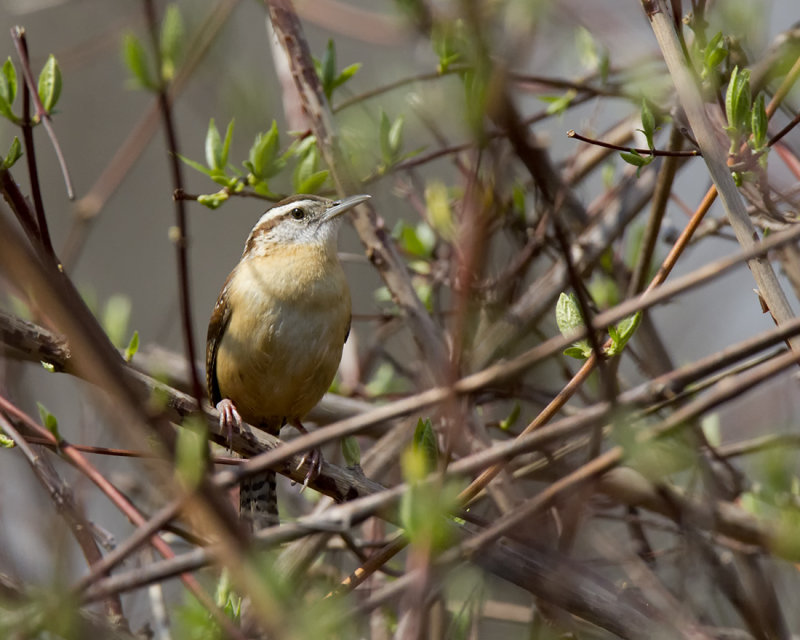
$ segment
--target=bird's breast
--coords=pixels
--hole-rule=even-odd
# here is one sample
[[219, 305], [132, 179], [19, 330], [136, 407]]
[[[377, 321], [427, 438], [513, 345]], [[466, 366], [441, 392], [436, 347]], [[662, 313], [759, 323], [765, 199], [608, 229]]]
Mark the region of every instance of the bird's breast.
[[350, 317], [350, 297], [343, 271], [336, 258], [302, 247], [279, 257], [273, 256], [248, 259], [238, 265], [229, 283], [230, 321], [220, 342], [216, 365], [217, 377], [222, 395], [232, 399], [245, 420], [253, 424], [274, 427], [283, 419], [300, 419], [317, 403], [329, 386], [337, 370]]

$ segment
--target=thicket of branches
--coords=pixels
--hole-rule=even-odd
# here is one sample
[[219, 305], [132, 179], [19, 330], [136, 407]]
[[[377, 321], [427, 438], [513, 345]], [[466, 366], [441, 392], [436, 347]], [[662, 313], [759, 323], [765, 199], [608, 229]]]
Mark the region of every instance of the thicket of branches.
[[[800, 560], [796, 433], [777, 424], [761, 391], [766, 383], [794, 389], [800, 325], [792, 310], [800, 291], [796, 183], [800, 175], [797, 140], [800, 37], [793, 29], [760, 43], [734, 3], [648, 1], [613, 10], [638, 13], [644, 49], [634, 56], [560, 3], [405, 1], [365, 10], [331, 1], [299, 3], [300, 18], [289, 0], [265, 1], [269, 40], [283, 114], [268, 113], [245, 158], [235, 157], [237, 129], [209, 112], [207, 131], [186, 131], [176, 122], [175, 107], [239, 5], [235, 0], [187, 6], [143, 1], [134, 22], [114, 35], [132, 83], [152, 96], [152, 106], [77, 206], [70, 232], [56, 238], [48, 226], [54, 205], [43, 199], [41, 157], [55, 154], [63, 171], [63, 202], [71, 195], [69, 158], [61, 161], [59, 97], [71, 78], [46, 51], [31, 51], [24, 28], [10, 30], [15, 53], [0, 69], [0, 143], [9, 150], [0, 163], [0, 336], [2, 457], [28, 461], [2, 483], [45, 489], [48, 517], [19, 517], [0, 504], [7, 537], [53, 539], [34, 559], [0, 550], [0, 633], [1, 637], [344, 638], [614, 637], [789, 638], [800, 629], [793, 562]], [[222, 215], [237, 202], [258, 213], [291, 192], [374, 196], [350, 216], [359, 249], [342, 257], [357, 267], [353, 332], [335, 386], [309, 418], [312, 433], [283, 441], [247, 426], [228, 443], [204, 394], [202, 358], [189, 221], [203, 205]], [[125, 311], [98, 313], [78, 292], [71, 265], [93, 247], [88, 230], [115, 205], [112, 196], [147, 145], [162, 145], [172, 191], [141, 194], [143, 206], [175, 210], [165, 224], [175, 249], [174, 292], [183, 348], [175, 354], [124, 333]], [[281, 525], [250, 535], [238, 520], [231, 495], [241, 477], [269, 468], [302, 483], [305, 451], [322, 445], [327, 453], [323, 471], [302, 495], [286, 482], [281, 494]], [[352, 34], [400, 34], [410, 52], [406, 76], [392, 77], [370, 68], [369, 56], [342, 65], [340, 28]], [[727, 342], [725, 318], [709, 318], [686, 302], [697, 289], [713, 307], [722, 275], [737, 277], [736, 309], [763, 311], [769, 322]], [[82, 430], [46, 410], [71, 379], [78, 380], [86, 416], [113, 435], [117, 450], [75, 440]], [[722, 335], [723, 350], [687, 349], [659, 316], [667, 302], [697, 316], [702, 335]], [[743, 398], [765, 419], [732, 433], [718, 412]], [[109, 539], [99, 496], [106, 497], [131, 525], [117, 540]], [[135, 481], [121, 488], [114, 477], [115, 455], [128, 457]], [[204, 139], [205, 158], [191, 157], [178, 143]], [[307, 23], [328, 28], [330, 41], [306, 38]], [[65, 569], [64, 554], [81, 556], [80, 567]], [[37, 580], [33, 564], [53, 573]], [[537, 73], [544, 58], [556, 72]]]

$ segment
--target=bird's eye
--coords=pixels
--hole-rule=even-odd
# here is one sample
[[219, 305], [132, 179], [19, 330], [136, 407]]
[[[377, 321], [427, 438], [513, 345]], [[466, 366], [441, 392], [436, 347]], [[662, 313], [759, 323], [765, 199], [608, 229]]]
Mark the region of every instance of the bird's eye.
[[294, 208], [291, 212], [291, 216], [296, 220], [302, 220], [305, 216], [305, 211], [301, 208]]

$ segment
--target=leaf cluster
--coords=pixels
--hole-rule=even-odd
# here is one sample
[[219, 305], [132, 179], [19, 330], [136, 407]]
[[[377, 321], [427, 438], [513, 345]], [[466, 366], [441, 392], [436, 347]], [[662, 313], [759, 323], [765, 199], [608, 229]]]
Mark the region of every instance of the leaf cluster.
[[[43, 117], [50, 117], [54, 112], [62, 92], [62, 78], [60, 68], [55, 57], [51, 54], [47, 59], [38, 76], [37, 94], [44, 112], [33, 115], [28, 123], [32, 126], [38, 125]], [[15, 101], [19, 93], [18, 74], [14, 64], [9, 56], [0, 69], [0, 116], [17, 126], [23, 126], [23, 117], [13, 110]], [[0, 158], [0, 170], [10, 169], [22, 155], [22, 149], [19, 139], [15, 136], [5, 157]]]
[[211, 209], [219, 208], [232, 195], [240, 193], [247, 187], [256, 195], [272, 200], [279, 200], [280, 196], [271, 189], [270, 181], [293, 162], [292, 186], [295, 193], [318, 193], [329, 177], [329, 170], [319, 170], [320, 157], [314, 136], [294, 140], [285, 150], [281, 150], [279, 133], [275, 120], [267, 131], [258, 133], [250, 147], [247, 160], [242, 162], [243, 171], [229, 164], [229, 157], [234, 128], [234, 120], [229, 121], [224, 138], [220, 134], [213, 117], [209, 123], [205, 141], [205, 165], [183, 156], [179, 156], [184, 163], [207, 176], [224, 188], [219, 192], [198, 196], [198, 202]]
[[[580, 310], [580, 306], [574, 293], [567, 294], [562, 292], [558, 299], [555, 312], [556, 323], [563, 336], [570, 337], [576, 330], [586, 328], [586, 324]], [[614, 325], [608, 327], [608, 334], [611, 342], [603, 348], [603, 355], [610, 357], [620, 355], [638, 327], [641, 320], [641, 312], [637, 312]], [[564, 351], [565, 355], [578, 359], [585, 360], [593, 354], [590, 340], [583, 338], [576, 341]]]

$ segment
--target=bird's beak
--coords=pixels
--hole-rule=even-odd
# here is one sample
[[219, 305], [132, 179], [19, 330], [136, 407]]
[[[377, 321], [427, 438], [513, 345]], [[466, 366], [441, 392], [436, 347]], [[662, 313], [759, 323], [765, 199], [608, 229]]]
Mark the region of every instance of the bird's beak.
[[325, 211], [322, 221], [329, 221], [348, 211], [357, 205], [371, 198], [371, 195], [362, 194], [347, 197], [340, 200], [335, 201], [331, 207]]

